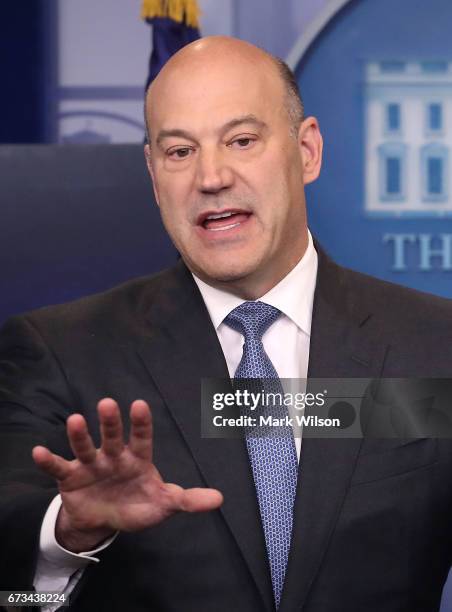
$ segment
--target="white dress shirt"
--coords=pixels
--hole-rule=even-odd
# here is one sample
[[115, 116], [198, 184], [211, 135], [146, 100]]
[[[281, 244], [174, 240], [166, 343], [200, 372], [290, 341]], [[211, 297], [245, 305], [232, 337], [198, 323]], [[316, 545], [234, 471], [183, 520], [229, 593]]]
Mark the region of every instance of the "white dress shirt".
[[[301, 260], [279, 283], [258, 300], [278, 308], [283, 313], [269, 328], [262, 337], [264, 348], [282, 381], [285, 391], [302, 392], [306, 389], [301, 387], [295, 381], [307, 378], [313, 302], [317, 273], [318, 259], [310, 232], [308, 246]], [[43, 520], [40, 536], [40, 552], [34, 582], [36, 591], [56, 591], [70, 593], [83, 572], [83, 568], [90, 563], [99, 561], [96, 554], [108, 546], [116, 536], [110, 538], [95, 550], [75, 554], [58, 545], [55, 536], [56, 521], [61, 504], [61, 499], [59, 495], [52, 501]], [[242, 356], [244, 340], [242, 335], [225, 324], [224, 319], [234, 308], [246, 301], [223, 290], [216, 289], [193, 275], [195, 281], [200, 291], [219, 339], [226, 361], [230, 377], [233, 378]], [[294, 425], [295, 442], [298, 460], [300, 456], [301, 442], [301, 431]], [[44, 607], [42, 612], [52, 612], [58, 605]]]
[[[291, 392], [305, 392], [305, 381], [307, 377], [313, 302], [318, 263], [317, 254], [314, 248], [310, 232], [308, 246], [301, 260], [280, 282], [258, 300], [275, 307], [283, 313], [268, 329], [262, 337], [263, 346], [283, 383], [284, 391]], [[243, 336], [223, 322], [225, 318], [233, 309], [242, 304], [245, 300], [225, 291], [213, 287], [193, 275], [203, 298], [216, 331], [228, 366], [229, 376], [233, 378], [242, 356], [244, 340]], [[299, 460], [301, 445], [301, 431], [293, 418], [296, 451]], [[289, 416], [294, 416], [291, 407], [289, 407]]]

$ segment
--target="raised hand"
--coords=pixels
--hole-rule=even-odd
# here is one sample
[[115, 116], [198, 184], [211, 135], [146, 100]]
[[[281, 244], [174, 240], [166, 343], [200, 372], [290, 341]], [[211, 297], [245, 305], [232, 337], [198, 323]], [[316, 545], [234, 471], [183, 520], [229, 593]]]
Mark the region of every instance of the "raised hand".
[[217, 509], [224, 499], [218, 490], [200, 488], [184, 489], [178, 485], [164, 482], [152, 461], [152, 419], [150, 409], [146, 402], [139, 400], [133, 402], [130, 409], [131, 424], [129, 442], [124, 444], [122, 423], [118, 405], [113, 399], [105, 398], [97, 405], [101, 432], [101, 448], [96, 450], [82, 415], [74, 414], [67, 419], [67, 435], [76, 459], [68, 461], [42, 446], [33, 448], [33, 459], [40, 468], [57, 480], [63, 504], [58, 518], [56, 530], [57, 539], [64, 547], [77, 552], [94, 548], [97, 544], [116, 531], [136, 531], [156, 525], [178, 511], [201, 512]]

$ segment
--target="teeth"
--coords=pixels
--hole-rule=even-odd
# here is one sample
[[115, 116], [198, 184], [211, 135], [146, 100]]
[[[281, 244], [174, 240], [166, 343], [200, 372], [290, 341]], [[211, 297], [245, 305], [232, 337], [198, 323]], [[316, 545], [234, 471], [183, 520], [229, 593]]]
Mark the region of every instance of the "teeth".
[[226, 212], [226, 213], [214, 215], [209, 215], [207, 218], [207, 220], [213, 220], [222, 218], [226, 218], [232, 216], [233, 213], [231, 212]]
[[219, 228], [209, 228], [209, 231], [223, 231], [228, 230], [232, 228], [236, 227], [240, 225], [240, 223], [236, 223], [234, 224], [233, 224]]

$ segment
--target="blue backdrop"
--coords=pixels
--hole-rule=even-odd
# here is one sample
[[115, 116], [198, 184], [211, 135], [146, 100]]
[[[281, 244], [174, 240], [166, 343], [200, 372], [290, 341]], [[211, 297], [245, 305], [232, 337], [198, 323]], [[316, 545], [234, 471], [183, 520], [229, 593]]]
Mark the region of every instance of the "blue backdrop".
[[[330, 253], [342, 264], [388, 280], [452, 298], [452, 202], [448, 193], [447, 178], [450, 173], [452, 134], [451, 130], [452, 116], [452, 40], [450, 32], [452, 5], [449, 0], [357, 0], [348, 2], [318, 35], [299, 61], [296, 71], [308, 114], [318, 116], [325, 141], [324, 166], [320, 181], [308, 188], [309, 218], [311, 227]], [[425, 132], [423, 109], [431, 100], [442, 106], [444, 124], [441, 130]], [[422, 179], [421, 155], [431, 146], [440, 150], [443, 159], [434, 154], [429, 168], [442, 171], [442, 176]], [[388, 100], [398, 107], [400, 127], [391, 133], [390, 125], [375, 125], [375, 119], [384, 120]], [[390, 150], [385, 162], [394, 174], [382, 178], [381, 155]], [[424, 193], [416, 195], [416, 189], [423, 191], [422, 180], [434, 191], [430, 198]], [[442, 195], [434, 183], [440, 179], [444, 182]], [[374, 210], [369, 210], [368, 198], [374, 200]], [[373, 175], [374, 185], [365, 178]], [[370, 104], [374, 105], [374, 114], [369, 113]]]
[[133, 277], [151, 274], [175, 262], [177, 256], [162, 225], [146, 167], [142, 145], [36, 145], [32, 146], [0, 146], [0, 260], [2, 264], [0, 279], [0, 323], [9, 315], [54, 303], [59, 303], [104, 290]]

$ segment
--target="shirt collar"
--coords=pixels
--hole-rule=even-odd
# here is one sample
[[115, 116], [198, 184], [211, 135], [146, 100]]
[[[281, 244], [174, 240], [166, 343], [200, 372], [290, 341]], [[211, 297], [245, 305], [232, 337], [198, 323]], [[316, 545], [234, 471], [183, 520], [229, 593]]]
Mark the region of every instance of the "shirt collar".
[[[310, 335], [314, 293], [317, 273], [318, 259], [310, 232], [308, 230], [308, 246], [303, 256], [296, 266], [275, 286], [258, 300], [274, 306], [293, 321], [305, 334]], [[211, 286], [206, 283], [193, 274], [194, 279], [200, 291], [216, 331], [227, 315], [235, 308], [246, 301], [235, 295]]]

